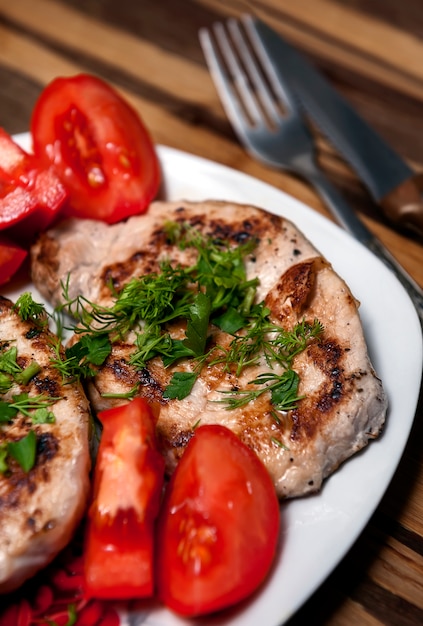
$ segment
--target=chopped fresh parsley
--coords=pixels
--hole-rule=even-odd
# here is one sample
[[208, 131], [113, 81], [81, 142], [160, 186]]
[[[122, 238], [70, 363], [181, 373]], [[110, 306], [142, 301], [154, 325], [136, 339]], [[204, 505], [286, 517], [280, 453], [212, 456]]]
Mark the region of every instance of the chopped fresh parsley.
[[[114, 342], [124, 340], [132, 333], [131, 343], [135, 346], [129, 361], [138, 370], [145, 369], [152, 358], [161, 358], [166, 368], [185, 358], [191, 364], [191, 371], [175, 371], [164, 393], [165, 398], [181, 400], [189, 395], [203, 367], [219, 364], [237, 376], [250, 367], [264, 362], [269, 370], [248, 383], [248, 388], [226, 393], [222, 401], [228, 409], [242, 406], [268, 392], [274, 411], [288, 411], [296, 407], [298, 400], [299, 376], [292, 368], [293, 359], [322, 333], [323, 328], [317, 320], [311, 323], [303, 319], [290, 332], [270, 320], [270, 311], [263, 302], [256, 303], [258, 279], [247, 279], [246, 261], [253, 253], [257, 243], [254, 237], [240, 245], [205, 235], [187, 224], [167, 223], [166, 230], [167, 239], [182, 249], [195, 248], [195, 263], [188, 267], [174, 266], [169, 261], [163, 261], [158, 272], [131, 279], [119, 293], [113, 293], [114, 299], [110, 307], [98, 305], [81, 296], [72, 299], [68, 295], [68, 282], [63, 287], [65, 304], [60, 308], [78, 319], [75, 333], [81, 335], [80, 340], [66, 351], [66, 358], [58, 357], [55, 363], [64, 376], [90, 377], [94, 375], [110, 353]], [[211, 338], [213, 326], [232, 336], [229, 346], [224, 347], [214, 344]], [[172, 324], [178, 322], [178, 338], [172, 335]], [[180, 337], [181, 321], [185, 328], [184, 337]]]
[[0, 444], [0, 473], [3, 474], [9, 471], [9, 463], [8, 459], [11, 457], [16, 461], [25, 472], [29, 472], [35, 464], [36, 457], [37, 439], [34, 431], [30, 430], [27, 435], [18, 440]]
[[262, 373], [255, 379], [249, 382], [249, 385], [254, 385], [258, 388], [249, 390], [239, 390], [235, 393], [231, 392], [222, 392], [230, 395], [223, 401], [229, 409], [239, 408], [258, 398], [265, 392], [270, 392], [272, 406], [279, 411], [288, 411], [294, 409], [301, 398], [298, 394], [299, 378], [298, 374], [292, 369], [287, 369], [280, 375], [270, 371]]
[[0, 347], [0, 393], [4, 394], [12, 388], [14, 384], [27, 385], [33, 377], [37, 375], [41, 369], [40, 365], [34, 361], [29, 364], [26, 368], [22, 368], [17, 361], [17, 349], [15, 345], [7, 349], [6, 350], [4, 344], [2, 350]]
[[7, 443], [7, 453], [16, 460], [25, 472], [28, 472], [35, 464], [37, 442], [35, 432], [31, 429], [26, 436], [17, 441]]
[[17, 348], [13, 345], [10, 349], [4, 350], [0, 353], [0, 371], [6, 374], [8, 374], [12, 377], [17, 374], [21, 373], [22, 369], [17, 362]]
[[[58, 399], [43, 395], [35, 396], [30, 396], [26, 393], [22, 393], [11, 397], [10, 401], [0, 400], [0, 423], [10, 423], [20, 414], [30, 419], [33, 424], [49, 424], [54, 423], [55, 419], [54, 413], [50, 410], [50, 406], [55, 403]], [[0, 474], [6, 473], [9, 469], [8, 457], [13, 457], [19, 464], [26, 473], [34, 467], [37, 450], [37, 438], [35, 433], [31, 428], [26, 436], [16, 441], [10, 441], [0, 445]]]
[[186, 397], [190, 394], [198, 376], [195, 372], [175, 372], [170, 383], [167, 387], [164, 393], [164, 397], [168, 399], [178, 399], [180, 400]]
[[[18, 359], [18, 351], [13, 339], [0, 343], [0, 427], [10, 424], [21, 415], [33, 425], [55, 423], [55, 416], [50, 408], [59, 398], [41, 394], [33, 396], [26, 392], [17, 393], [17, 387], [27, 387], [32, 380], [39, 374], [42, 368], [36, 361], [30, 361], [26, 366], [21, 366], [22, 360]], [[36, 456], [37, 438], [34, 430], [30, 429], [27, 435], [18, 440], [5, 442], [0, 445], [0, 474], [9, 471], [9, 462], [13, 457], [26, 473], [34, 466]], [[49, 318], [43, 305], [34, 301], [31, 294], [27, 292], [22, 294], [12, 307], [22, 321], [30, 322], [25, 336], [29, 339], [36, 337], [47, 328]]]
[[8, 452], [7, 443], [1, 443], [0, 446], [0, 474], [2, 474], [6, 473], [8, 469], [8, 465], [7, 460]]
[[97, 372], [97, 366], [102, 365], [111, 351], [111, 344], [109, 336], [105, 331], [101, 333], [89, 334], [81, 335], [81, 338], [72, 345], [65, 349], [63, 358], [61, 342], [58, 340], [52, 344], [56, 357], [51, 359], [52, 365], [61, 373], [64, 380], [67, 379], [69, 383], [82, 378], [89, 378], [95, 376]]
[[50, 411], [46, 410], [60, 399], [42, 394], [35, 396], [31, 396], [27, 393], [21, 393], [13, 396], [10, 400], [0, 400], [0, 422], [7, 422], [16, 417], [19, 413], [26, 417], [31, 418], [34, 423], [50, 423], [54, 422], [54, 414]]
[[[30, 419], [33, 424], [55, 423], [55, 417], [50, 407], [59, 399], [44, 395], [31, 396], [27, 393], [14, 395], [8, 400], [0, 400], [0, 425], [12, 422], [19, 414]], [[36, 437], [35, 432], [31, 429], [26, 436], [16, 441], [8, 442], [0, 445], [0, 473], [4, 473], [9, 470], [8, 457], [13, 457], [19, 464], [26, 473], [34, 466], [36, 457]]]

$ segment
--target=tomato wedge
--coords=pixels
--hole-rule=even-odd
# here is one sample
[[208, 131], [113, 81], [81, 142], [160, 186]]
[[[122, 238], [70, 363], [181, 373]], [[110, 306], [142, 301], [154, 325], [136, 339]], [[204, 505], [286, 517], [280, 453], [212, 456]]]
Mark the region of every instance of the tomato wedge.
[[27, 255], [27, 251], [22, 248], [3, 236], [0, 236], [0, 285], [7, 283], [23, 263]]
[[15, 226], [13, 233], [24, 240], [50, 225], [57, 215], [59, 210], [67, 198], [67, 193], [63, 185], [54, 173], [50, 164], [46, 167], [42, 166], [34, 156], [24, 151], [5, 130], [0, 128], [0, 230]]
[[184, 616], [193, 616], [214, 612], [234, 604], [247, 597], [262, 583], [269, 571], [275, 555], [279, 532], [279, 504], [273, 484], [267, 471], [255, 453], [243, 444], [238, 437], [225, 427], [218, 425], [205, 425], [197, 428], [171, 480], [159, 520], [157, 548], [158, 552], [158, 589], [160, 598], [170, 609]]
[[70, 193], [70, 200], [67, 206], [67, 213], [74, 216], [103, 220], [111, 224], [132, 215], [144, 212], [158, 191], [160, 180], [159, 163], [150, 136], [136, 111], [110, 86], [99, 78], [84, 73], [71, 77], [61, 77], [54, 80], [44, 89], [36, 103], [32, 114], [31, 127], [35, 155], [46, 165], [52, 165]]
[[157, 449], [155, 437], [155, 423], [152, 411], [144, 399], [138, 398], [125, 405], [104, 411], [99, 414], [103, 427], [94, 474], [93, 500], [88, 514], [84, 570], [85, 590], [87, 597], [118, 599], [148, 597], [154, 593], [154, 527], [160, 504], [164, 472], [164, 461]]

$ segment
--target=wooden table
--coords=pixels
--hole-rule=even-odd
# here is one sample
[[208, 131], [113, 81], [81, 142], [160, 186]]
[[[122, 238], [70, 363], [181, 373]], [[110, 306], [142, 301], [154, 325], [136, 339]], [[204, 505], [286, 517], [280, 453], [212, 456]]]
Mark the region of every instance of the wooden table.
[[[12, 134], [28, 130], [32, 107], [42, 88], [56, 76], [85, 72], [95, 73], [114, 84], [140, 112], [155, 141], [227, 164], [270, 183], [296, 197], [328, 216], [325, 206], [307, 184], [287, 174], [273, 171], [253, 161], [239, 145], [225, 116], [208, 73], [198, 41], [198, 29], [224, 17], [254, 11], [306, 53], [369, 122], [419, 171], [423, 171], [423, 12], [421, 0], [264, 0], [254, 3], [232, 0], [83, 0], [0, 0], [0, 125]], [[423, 625], [423, 404], [421, 398], [413, 431], [397, 473], [382, 502], [353, 548], [323, 585], [290, 622], [291, 626], [310, 624], [374, 626], [378, 624]], [[389, 225], [352, 172], [328, 144], [319, 139], [320, 163], [370, 227], [419, 283], [423, 286], [423, 258], [421, 241], [402, 235]]]

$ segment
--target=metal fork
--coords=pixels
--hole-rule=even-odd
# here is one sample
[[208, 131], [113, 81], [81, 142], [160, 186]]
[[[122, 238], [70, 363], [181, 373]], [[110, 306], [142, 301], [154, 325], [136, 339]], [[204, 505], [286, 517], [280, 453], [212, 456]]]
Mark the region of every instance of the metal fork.
[[294, 173], [311, 183], [325, 201], [332, 214], [344, 228], [382, 260], [395, 274], [407, 291], [413, 302], [423, 326], [423, 290], [357, 216], [354, 211], [317, 165], [313, 137], [306, 124], [295, 98], [277, 76], [263, 46], [251, 16], [243, 16], [241, 20], [229, 19], [226, 24], [218, 23], [214, 24], [211, 31], [205, 28], [199, 31], [200, 42], [213, 79], [225, 111], [239, 139], [251, 155], [267, 165]]

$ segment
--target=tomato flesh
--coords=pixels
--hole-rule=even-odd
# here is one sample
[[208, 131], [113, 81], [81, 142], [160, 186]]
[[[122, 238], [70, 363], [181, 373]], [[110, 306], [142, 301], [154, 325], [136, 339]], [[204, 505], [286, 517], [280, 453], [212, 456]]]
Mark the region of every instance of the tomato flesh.
[[17, 271], [24, 261], [27, 255], [27, 251], [22, 248], [3, 236], [0, 239], [0, 285], [6, 284]]
[[54, 173], [50, 165], [43, 167], [33, 155], [27, 153], [16, 144], [12, 138], [0, 127], [0, 229], [10, 228], [14, 226], [13, 235], [25, 240], [50, 225], [57, 215], [67, 197], [67, 193], [63, 185]]
[[82, 74], [76, 76], [57, 78], [45, 88], [35, 105], [31, 121], [34, 151], [44, 164], [52, 165], [71, 195], [65, 212], [75, 216], [102, 220], [113, 223], [132, 215], [144, 212], [156, 194], [160, 183], [160, 170], [158, 160], [150, 136], [136, 111], [110, 86], [102, 80], [90, 75]]
[[164, 472], [164, 461], [157, 449], [155, 437], [155, 423], [153, 413], [144, 399], [138, 398], [125, 405], [104, 411], [98, 415], [103, 427], [94, 474], [93, 499], [88, 514], [84, 572], [86, 597], [118, 599], [148, 597], [154, 593], [154, 540], [155, 520], [159, 511]]
[[193, 616], [217, 611], [234, 604], [247, 597], [262, 583], [269, 571], [275, 555], [279, 532], [279, 505], [273, 484], [267, 471], [257, 456], [228, 429], [218, 425], [206, 425], [196, 429], [171, 480], [160, 518], [158, 534], [158, 588], [160, 597], [169, 608], [184, 616]]

